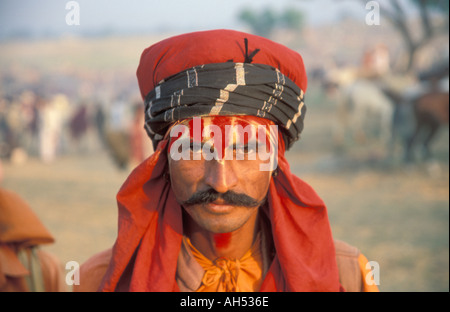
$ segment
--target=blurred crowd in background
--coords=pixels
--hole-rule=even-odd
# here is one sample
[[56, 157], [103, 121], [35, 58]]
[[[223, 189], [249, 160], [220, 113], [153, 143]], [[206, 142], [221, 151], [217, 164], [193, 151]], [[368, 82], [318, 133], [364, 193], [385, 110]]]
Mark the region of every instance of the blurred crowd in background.
[[[17, 164], [23, 163], [30, 157], [37, 158], [47, 163], [51, 163], [58, 157], [68, 154], [85, 154], [103, 149], [111, 151], [111, 155], [119, 168], [126, 169], [130, 163], [135, 164], [140, 163], [149, 152], [150, 146], [143, 127], [143, 106], [140, 98], [135, 98], [137, 94], [134, 79], [114, 79], [117, 81], [99, 81], [92, 79], [85, 81], [81, 76], [78, 81], [72, 77], [53, 77], [47, 79], [38, 73], [32, 84], [20, 79], [21, 75], [13, 72], [3, 72], [0, 76], [0, 155], [1, 159]], [[31, 73], [25, 74], [28, 79]]]

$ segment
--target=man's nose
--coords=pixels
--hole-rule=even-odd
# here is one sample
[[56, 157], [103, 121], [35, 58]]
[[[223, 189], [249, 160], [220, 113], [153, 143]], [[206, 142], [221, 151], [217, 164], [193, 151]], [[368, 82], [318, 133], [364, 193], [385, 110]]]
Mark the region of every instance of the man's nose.
[[215, 190], [220, 193], [224, 193], [232, 189], [237, 185], [238, 181], [238, 177], [233, 167], [232, 160], [211, 160], [207, 161], [204, 180], [206, 184]]

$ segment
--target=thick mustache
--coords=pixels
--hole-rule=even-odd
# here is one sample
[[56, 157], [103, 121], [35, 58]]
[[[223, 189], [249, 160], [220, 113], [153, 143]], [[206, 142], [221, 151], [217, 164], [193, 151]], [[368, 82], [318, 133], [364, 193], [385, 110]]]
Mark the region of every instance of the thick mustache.
[[224, 193], [220, 193], [212, 189], [197, 192], [191, 196], [188, 200], [182, 202], [182, 205], [186, 205], [205, 204], [213, 202], [219, 199], [222, 199], [224, 205], [229, 205], [249, 207], [254, 207], [259, 206], [263, 204], [265, 200], [259, 201], [249, 196], [244, 194], [240, 194], [232, 191], [228, 191]]

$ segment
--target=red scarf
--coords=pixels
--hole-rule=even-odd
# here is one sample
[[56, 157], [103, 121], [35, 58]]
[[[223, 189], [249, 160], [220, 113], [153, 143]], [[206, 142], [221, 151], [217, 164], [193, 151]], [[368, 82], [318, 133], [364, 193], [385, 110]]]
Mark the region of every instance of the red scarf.
[[[112, 260], [100, 286], [101, 291], [142, 291], [165, 292], [180, 291], [175, 279], [178, 256], [182, 242], [183, 229], [182, 224], [182, 209], [178, 203], [164, 174], [167, 170], [167, 140], [160, 143], [154, 154], [133, 171], [120, 190], [117, 196], [119, 211], [119, 228], [118, 237], [114, 246]], [[341, 291], [333, 241], [325, 205], [312, 188], [290, 172], [289, 165], [284, 156], [284, 141], [279, 139], [278, 158], [278, 176], [272, 179], [269, 190], [267, 214], [270, 218], [276, 254], [261, 287], [262, 292], [289, 291]]]

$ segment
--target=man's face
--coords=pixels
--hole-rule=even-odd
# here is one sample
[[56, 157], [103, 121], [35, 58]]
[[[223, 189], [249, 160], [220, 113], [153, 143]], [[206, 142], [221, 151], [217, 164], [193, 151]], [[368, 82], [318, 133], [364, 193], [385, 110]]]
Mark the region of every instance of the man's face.
[[[258, 151], [265, 152], [269, 150], [270, 131], [262, 132], [257, 132], [257, 125], [267, 127], [268, 123], [263, 124], [237, 117], [206, 117], [183, 122], [185, 134], [178, 133], [177, 137], [171, 138], [169, 149], [169, 169], [172, 188], [178, 201], [199, 227], [214, 233], [226, 233], [234, 231], [242, 227], [264, 202], [268, 191], [272, 170], [261, 170], [263, 164], [267, 164], [267, 157], [259, 157]], [[250, 130], [249, 124], [255, 130], [243, 134], [234, 130], [244, 128]], [[239, 124], [241, 128], [233, 127]]]

